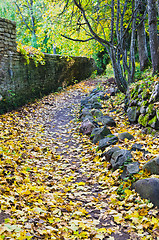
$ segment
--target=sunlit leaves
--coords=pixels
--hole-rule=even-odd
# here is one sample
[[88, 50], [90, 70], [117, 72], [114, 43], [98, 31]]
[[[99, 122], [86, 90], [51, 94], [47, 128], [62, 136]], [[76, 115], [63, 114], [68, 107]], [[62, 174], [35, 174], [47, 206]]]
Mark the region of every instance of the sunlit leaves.
[[[150, 175], [146, 172], [141, 171], [132, 178], [122, 181], [120, 177], [122, 170], [111, 171], [109, 163], [104, 160], [101, 151], [96, 151], [96, 146], [92, 144], [87, 136], [83, 136], [78, 133], [79, 123], [76, 118], [68, 121], [66, 125], [59, 124], [60, 120], [56, 118], [56, 113], [64, 108], [67, 109], [65, 113], [74, 117], [78, 115], [79, 110], [77, 105], [74, 101], [80, 94], [83, 95], [91, 90], [95, 87], [91, 82], [86, 81], [70, 87], [65, 91], [60, 93], [52, 94], [33, 104], [24, 107], [18, 111], [5, 114], [0, 116], [0, 180], [1, 184], [0, 189], [0, 197], [1, 209], [9, 215], [1, 225], [0, 231], [1, 239], [9, 238], [18, 239], [30, 239], [34, 238], [55, 239], [91, 239], [95, 240], [104, 238], [113, 239], [113, 234], [118, 233], [123, 229], [129, 232], [132, 239], [134, 234], [143, 238], [154, 239], [150, 236], [157, 236], [158, 232], [158, 212], [148, 200], [142, 200], [136, 192], [131, 189], [131, 183], [136, 179], [145, 178]], [[138, 151], [133, 154], [134, 160], [138, 160], [141, 164], [158, 152], [158, 141], [151, 136], [142, 134], [140, 129], [136, 126], [129, 125], [126, 116], [123, 116], [121, 102], [122, 97], [119, 94], [117, 97], [113, 97], [114, 105], [118, 106], [118, 113], [111, 112], [112, 107], [109, 101], [103, 102], [103, 106], [108, 106], [102, 109], [103, 113], [113, 114], [113, 118], [117, 120], [117, 127], [112, 127], [111, 130], [114, 134], [118, 132], [128, 131], [134, 136], [133, 140], [119, 142], [119, 148], [130, 148], [136, 142], [144, 144], [145, 149], [151, 152], [145, 156]], [[101, 78], [101, 81], [106, 79]]]

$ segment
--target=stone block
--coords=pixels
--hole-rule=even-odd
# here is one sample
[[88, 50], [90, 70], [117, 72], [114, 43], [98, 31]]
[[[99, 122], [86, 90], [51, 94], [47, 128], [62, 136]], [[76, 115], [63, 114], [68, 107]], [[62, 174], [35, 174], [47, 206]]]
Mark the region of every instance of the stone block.
[[133, 186], [138, 193], [139, 193], [141, 197], [149, 200], [156, 206], [159, 207], [159, 179], [157, 178], [145, 178], [147, 179], [143, 179], [139, 180], [133, 184]]

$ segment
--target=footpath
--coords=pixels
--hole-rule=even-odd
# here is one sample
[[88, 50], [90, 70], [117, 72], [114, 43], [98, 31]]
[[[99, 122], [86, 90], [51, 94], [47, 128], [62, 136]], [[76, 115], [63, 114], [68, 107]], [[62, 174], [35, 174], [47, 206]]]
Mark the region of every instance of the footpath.
[[[94, 89], [102, 80], [88, 80], [70, 87], [66, 90], [56, 94], [51, 94], [33, 104], [24, 107], [18, 111], [6, 114], [1, 116], [1, 136], [0, 155], [1, 159], [0, 178], [1, 182], [0, 193], [1, 210], [0, 217], [0, 239], [43, 239], [68, 240], [89, 239], [94, 240], [103, 239], [117, 240], [134, 239], [157, 239], [157, 229], [154, 235], [148, 230], [152, 228], [151, 224], [152, 219], [157, 219], [157, 211], [152, 205], [141, 199], [137, 193], [130, 193], [129, 187], [124, 198], [118, 199], [116, 192], [123, 189], [119, 179], [120, 171], [111, 171], [109, 162], [106, 162], [102, 156], [101, 151], [97, 151], [97, 146], [91, 142], [88, 136], [79, 133], [81, 123], [78, 119], [81, 99]], [[117, 124], [116, 129], [130, 130], [126, 117], [119, 113], [116, 117]], [[136, 141], [141, 132], [134, 125], [130, 133], [135, 133], [136, 140], [126, 141], [120, 141], [120, 147], [132, 145]], [[145, 143], [151, 139], [145, 138], [139, 141]], [[154, 220], [153, 227], [158, 224], [157, 220]], [[137, 152], [136, 157], [141, 157], [141, 153]], [[114, 127], [111, 127], [111, 132], [116, 131]]]

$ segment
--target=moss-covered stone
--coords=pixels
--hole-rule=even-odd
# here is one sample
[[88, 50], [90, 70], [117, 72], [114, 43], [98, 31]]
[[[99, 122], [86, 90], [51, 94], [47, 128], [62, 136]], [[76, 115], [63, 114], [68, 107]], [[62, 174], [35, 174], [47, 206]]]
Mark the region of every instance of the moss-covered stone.
[[154, 123], [156, 123], [157, 119], [157, 116], [156, 116], [152, 118], [148, 123], [150, 126]]
[[138, 92], [135, 92], [132, 98], [134, 100], [138, 99]]
[[141, 106], [143, 107], [148, 105], [148, 100], [146, 100], [142, 102]]
[[137, 85], [135, 86], [131, 89], [130, 95], [132, 99], [133, 97], [135, 99], [138, 95], [138, 90], [139, 86]]
[[149, 99], [150, 98], [149, 89], [146, 88], [142, 90], [144, 91], [141, 93], [143, 101], [144, 100]]
[[139, 124], [141, 124], [141, 125], [146, 127], [148, 125], [149, 115], [150, 114], [143, 115], [141, 114], [138, 119]]
[[148, 114], [152, 114], [154, 110], [154, 104], [149, 104], [149, 106], [147, 108], [147, 112]]
[[159, 109], [157, 111], [156, 109], [156, 114], [158, 121], [159, 119]]

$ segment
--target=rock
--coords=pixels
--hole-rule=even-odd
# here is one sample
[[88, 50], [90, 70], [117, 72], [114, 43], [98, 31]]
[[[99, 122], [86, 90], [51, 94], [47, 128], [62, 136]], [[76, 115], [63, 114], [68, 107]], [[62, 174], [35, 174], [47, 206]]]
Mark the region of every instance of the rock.
[[155, 116], [156, 114], [155, 108], [154, 108], [153, 104], [150, 104], [146, 109], [146, 113], [148, 113], [151, 118]]
[[87, 119], [88, 119], [92, 122], [94, 122], [94, 119], [92, 115], [87, 115], [83, 117], [82, 116], [81, 120], [84, 121]]
[[106, 83], [108, 86], [112, 85], [116, 85], [116, 83], [115, 78], [111, 77], [112, 78], [108, 78], [106, 81]]
[[138, 123], [145, 127], [148, 125], [149, 118], [149, 114], [144, 115], [142, 114], [141, 114], [138, 119]]
[[143, 105], [140, 109], [140, 113], [142, 114], [146, 114], [146, 107], [144, 106]]
[[139, 193], [142, 198], [149, 199], [155, 206], [159, 207], [159, 179], [155, 178], [145, 178], [147, 179], [143, 179], [139, 180], [133, 184], [133, 188], [135, 188], [135, 190]]
[[94, 128], [99, 128], [99, 124], [94, 120], [93, 116], [85, 116], [82, 121], [83, 122], [87, 120], [88, 120], [96, 127]]
[[88, 103], [95, 104], [93, 103], [98, 103], [99, 101], [99, 97], [95, 95], [93, 95], [88, 101]]
[[99, 102], [94, 102], [96, 103], [92, 104], [92, 108], [98, 109], [102, 109], [102, 104]]
[[110, 161], [111, 157], [113, 153], [120, 150], [120, 148], [118, 147], [114, 147], [108, 150], [108, 151], [103, 153], [103, 157], [104, 156], [106, 161]]
[[123, 149], [118, 151], [115, 151], [113, 154], [111, 158], [111, 162], [110, 160], [113, 170], [115, 170], [119, 168], [125, 164], [131, 161], [132, 160], [132, 156], [130, 151]]
[[121, 178], [123, 179], [129, 176], [130, 175], [138, 173], [140, 169], [139, 168], [139, 163], [137, 162], [134, 162], [130, 163], [124, 166], [123, 173], [122, 171]]
[[138, 97], [138, 99], [142, 100], [143, 98], [142, 99], [142, 94], [139, 94]]
[[99, 143], [98, 149], [104, 151], [105, 148], [111, 145], [113, 145], [117, 143], [118, 141], [118, 137], [114, 136], [116, 135], [111, 134], [106, 137], [100, 140]]
[[105, 115], [97, 119], [97, 121], [102, 122], [103, 125], [112, 126], [110, 127], [115, 127], [116, 125], [116, 124], [113, 118], [109, 116]]
[[149, 102], [152, 103], [150, 102], [154, 102], [158, 100], [159, 100], [159, 84], [158, 82], [155, 86], [153, 91], [150, 97], [150, 98]]
[[134, 162], [130, 163], [124, 167], [126, 167], [126, 170], [128, 175], [133, 174], [134, 174], [138, 173], [140, 169], [139, 168], [139, 163], [137, 162]]
[[81, 106], [84, 106], [88, 104], [88, 100], [89, 98], [87, 96], [86, 98], [81, 100]]
[[92, 90], [90, 94], [91, 95], [97, 94], [99, 91], [99, 90], [100, 89], [96, 88]]
[[158, 121], [157, 116], [153, 117], [152, 119], [148, 121], [148, 125], [157, 130], [159, 129], [159, 119]]
[[138, 92], [138, 94], [142, 93], [143, 89], [143, 87], [139, 87]]
[[110, 87], [107, 91], [107, 95], [108, 94], [111, 96], [115, 96], [116, 92], [117, 94], [118, 89], [114, 87]]
[[83, 108], [92, 109], [92, 105], [89, 103], [86, 104], [82, 106], [81, 105], [81, 110]]
[[103, 114], [100, 110], [96, 109], [92, 109], [91, 112], [91, 114], [95, 117], [99, 117], [103, 116]]
[[94, 128], [91, 134], [90, 139], [94, 139], [92, 140], [94, 144], [95, 144], [102, 139], [108, 135], [111, 134], [111, 131], [105, 126], [101, 128]]
[[108, 100], [109, 98], [106, 92], [100, 91], [101, 92], [97, 93], [97, 97], [98, 96], [100, 100]]
[[136, 106], [137, 104], [137, 100], [131, 100], [131, 102], [129, 104], [130, 108], [132, 106]]
[[144, 151], [146, 150], [142, 149], [143, 145], [142, 144], [138, 144], [136, 143], [132, 145], [131, 150], [132, 151], [137, 151], [135, 150], [140, 151]]
[[159, 110], [156, 110], [156, 115], [158, 122], [159, 120]]
[[146, 170], [152, 174], [158, 174], [159, 176], [159, 154], [157, 157], [149, 161], [143, 165], [143, 169]]
[[114, 112], [118, 112], [118, 110], [114, 108], [115, 109], [113, 109], [108, 112], [112, 112], [110, 113]]
[[127, 110], [128, 120], [129, 118], [130, 123], [135, 123], [137, 120], [137, 107], [129, 107]]
[[95, 129], [95, 126], [88, 118], [86, 119], [82, 122], [80, 129], [80, 132], [87, 135], [90, 135], [93, 129], [94, 127]]
[[130, 134], [127, 132], [123, 132], [118, 134], [118, 138], [121, 140], [122, 140], [126, 139], [131, 140], [135, 138]]
[[89, 109], [85, 107], [85, 108], [82, 109], [80, 114], [79, 118], [81, 118], [81, 119], [86, 116], [92, 116], [92, 115]]

